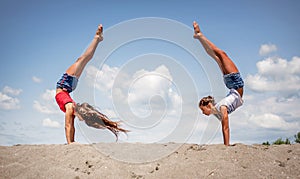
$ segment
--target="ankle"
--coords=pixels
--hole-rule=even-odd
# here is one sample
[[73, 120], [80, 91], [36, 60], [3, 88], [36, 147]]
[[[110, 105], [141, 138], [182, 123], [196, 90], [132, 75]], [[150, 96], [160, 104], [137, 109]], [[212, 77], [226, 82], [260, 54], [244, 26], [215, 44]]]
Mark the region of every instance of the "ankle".
[[196, 39], [200, 39], [199, 40], [203, 37], [205, 36], [201, 33], [196, 33], [195, 35], [194, 33], [194, 38]]
[[100, 35], [95, 35], [94, 38], [97, 42], [101, 42], [103, 39], [104, 38]]

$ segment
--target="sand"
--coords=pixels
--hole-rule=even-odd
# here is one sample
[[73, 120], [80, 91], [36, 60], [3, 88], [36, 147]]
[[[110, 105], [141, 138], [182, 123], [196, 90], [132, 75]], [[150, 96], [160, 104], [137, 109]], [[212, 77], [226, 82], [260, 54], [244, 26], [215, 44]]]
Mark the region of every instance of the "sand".
[[[270, 145], [272, 146], [238, 144], [230, 147], [226, 147], [220, 144], [208, 145], [184, 144], [176, 144], [172, 143], [164, 144], [147, 144], [104, 143], [100, 144], [44, 145], [30, 145], [0, 146], [0, 178], [69, 178], [73, 179], [86, 178], [252, 178], [300, 178], [300, 144], [286, 145]], [[159, 151], [169, 151], [164, 153]]]

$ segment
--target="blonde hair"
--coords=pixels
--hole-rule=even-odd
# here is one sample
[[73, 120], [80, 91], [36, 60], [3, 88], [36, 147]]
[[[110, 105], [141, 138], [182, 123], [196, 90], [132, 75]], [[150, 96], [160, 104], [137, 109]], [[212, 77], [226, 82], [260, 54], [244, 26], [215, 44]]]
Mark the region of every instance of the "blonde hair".
[[213, 97], [211, 96], [206, 96], [208, 97], [204, 97], [200, 100], [199, 104], [199, 108], [201, 106], [206, 106], [210, 103], [213, 103], [211, 104], [215, 105], [215, 102]]
[[75, 114], [80, 120], [84, 120], [85, 122], [88, 126], [100, 129], [107, 129], [111, 131], [116, 137], [116, 140], [118, 140], [118, 136], [119, 132], [123, 132], [126, 133], [130, 131], [119, 127], [120, 122], [111, 121], [108, 117], [97, 110], [92, 106], [87, 103], [83, 103], [81, 104], [77, 103], [74, 108], [75, 110]]

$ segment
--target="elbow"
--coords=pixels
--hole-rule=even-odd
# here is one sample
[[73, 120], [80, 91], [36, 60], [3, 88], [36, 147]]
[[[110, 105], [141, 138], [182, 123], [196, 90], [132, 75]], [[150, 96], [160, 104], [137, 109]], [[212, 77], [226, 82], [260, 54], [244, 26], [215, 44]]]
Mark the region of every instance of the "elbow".
[[230, 128], [229, 130], [229, 126], [223, 126], [223, 131], [225, 132], [229, 132]]

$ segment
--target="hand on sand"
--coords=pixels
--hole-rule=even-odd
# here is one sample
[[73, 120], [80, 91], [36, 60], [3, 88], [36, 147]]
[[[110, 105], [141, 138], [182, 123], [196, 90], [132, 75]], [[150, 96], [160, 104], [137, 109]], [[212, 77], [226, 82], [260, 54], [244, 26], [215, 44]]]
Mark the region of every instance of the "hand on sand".
[[76, 142], [72, 142], [68, 145], [82, 145], [80, 143]]
[[202, 34], [202, 32], [201, 32], [198, 24], [195, 20], [193, 23], [194, 31], [194, 37], [195, 39], [199, 39]]
[[95, 38], [98, 38], [99, 42], [103, 40], [103, 27], [101, 23], [99, 26], [98, 24], [98, 28], [96, 32]]

